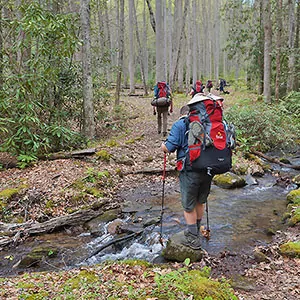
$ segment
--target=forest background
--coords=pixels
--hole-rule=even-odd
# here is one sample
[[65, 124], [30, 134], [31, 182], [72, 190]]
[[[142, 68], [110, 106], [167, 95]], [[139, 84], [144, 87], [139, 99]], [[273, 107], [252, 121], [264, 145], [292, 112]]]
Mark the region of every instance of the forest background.
[[[123, 0], [108, 1], [104, 0], [60, 1], [1, 1], [0, 38], [0, 91], [1, 95], [0, 138], [1, 150], [18, 156], [19, 166], [25, 166], [45, 153], [78, 147], [101, 134], [104, 120], [122, 114], [122, 107], [127, 103], [120, 103], [120, 90], [129, 87], [129, 95], [134, 95], [137, 88], [142, 88], [146, 97], [150, 93], [156, 81], [164, 80], [169, 82], [174, 93], [186, 93], [197, 79], [205, 80], [212, 79], [216, 88], [220, 78], [225, 78], [234, 90], [256, 91], [260, 101], [271, 105], [261, 107], [264, 114], [267, 109], [270, 115], [274, 115], [275, 104], [288, 95], [289, 105], [282, 105], [275, 113], [286, 119], [286, 115], [297, 112], [298, 94], [288, 94], [299, 89], [299, 26], [300, 6], [297, 0], [254, 0], [250, 1], [192, 0], [159, 1]], [[247, 118], [237, 109], [234, 118], [245, 135], [252, 125], [244, 121], [252, 118], [251, 111], [246, 112]], [[253, 138], [250, 131], [243, 141], [249, 143]], [[266, 118], [257, 113], [261, 121]]]

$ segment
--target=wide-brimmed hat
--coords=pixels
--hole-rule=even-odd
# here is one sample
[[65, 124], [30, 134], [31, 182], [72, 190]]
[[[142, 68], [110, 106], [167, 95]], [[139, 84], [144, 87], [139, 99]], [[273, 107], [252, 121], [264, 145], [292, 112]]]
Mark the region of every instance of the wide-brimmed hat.
[[196, 94], [187, 104], [187, 105], [191, 105], [202, 101], [212, 99], [210, 98], [209, 97], [204, 95], [205, 94]]

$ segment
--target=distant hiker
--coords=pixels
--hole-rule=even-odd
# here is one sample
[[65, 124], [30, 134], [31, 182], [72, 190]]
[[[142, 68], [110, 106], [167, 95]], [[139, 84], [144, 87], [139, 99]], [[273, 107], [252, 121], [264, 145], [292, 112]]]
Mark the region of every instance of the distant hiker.
[[208, 80], [206, 86], [206, 88], [208, 91], [210, 93], [213, 86], [213, 84], [212, 80]]
[[226, 83], [226, 80], [221, 78], [219, 82], [219, 86], [220, 92], [224, 92], [222, 93], [227, 94], [231, 93], [229, 91], [225, 91], [224, 88], [229, 85]]
[[163, 129], [163, 136], [167, 136], [167, 122], [168, 114], [173, 112], [173, 107], [171, 89], [167, 83], [163, 81], [159, 82], [158, 81], [154, 88], [154, 99], [150, 102], [153, 107], [153, 114], [157, 116], [158, 134], [162, 134], [161, 133]]
[[201, 80], [197, 80], [191, 90], [189, 94], [190, 95], [193, 97], [197, 94], [199, 93], [203, 93], [205, 87], [202, 83]]
[[184, 210], [184, 215], [187, 227], [184, 233], [185, 238], [184, 245], [196, 250], [201, 248], [200, 235], [200, 226], [208, 196], [210, 192], [211, 182], [214, 175], [227, 172], [231, 166], [231, 150], [234, 145], [229, 143], [231, 136], [228, 130], [232, 127], [223, 120], [223, 111], [218, 101], [223, 101], [223, 98], [212, 94], [206, 95], [197, 94], [189, 101], [188, 105], [181, 108], [181, 118], [174, 123], [166, 140], [161, 146], [162, 150], [167, 153], [177, 152], [177, 170], [180, 171], [179, 176], [181, 199], [182, 206]]

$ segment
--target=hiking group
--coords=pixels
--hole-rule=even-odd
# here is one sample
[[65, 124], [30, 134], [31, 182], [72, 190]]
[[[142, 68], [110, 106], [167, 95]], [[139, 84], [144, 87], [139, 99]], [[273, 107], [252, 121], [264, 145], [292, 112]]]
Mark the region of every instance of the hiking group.
[[[192, 99], [180, 109], [180, 117], [172, 126], [170, 132], [165, 141], [161, 144], [161, 148], [164, 153], [169, 153], [176, 152], [177, 158], [177, 162], [176, 167], [179, 172], [179, 179], [181, 198], [181, 203], [183, 208], [186, 225], [186, 230], [184, 230], [184, 237], [183, 244], [195, 250], [201, 249], [201, 241], [200, 226], [205, 210], [205, 203], [207, 209], [207, 199], [210, 192], [212, 179], [215, 174], [221, 174], [230, 171], [232, 151], [235, 145], [235, 137], [234, 126], [226, 122], [223, 117], [223, 102], [224, 98], [210, 93], [206, 95], [203, 92], [209, 82], [205, 86], [198, 80], [190, 93]], [[173, 112], [172, 99], [166, 109], [167, 114], [169, 106]], [[206, 238], [209, 233], [209, 229], [206, 233]], [[213, 87], [209, 85], [209, 91]], [[166, 133], [166, 127], [164, 127], [164, 133]], [[157, 111], [160, 106], [156, 105]]]

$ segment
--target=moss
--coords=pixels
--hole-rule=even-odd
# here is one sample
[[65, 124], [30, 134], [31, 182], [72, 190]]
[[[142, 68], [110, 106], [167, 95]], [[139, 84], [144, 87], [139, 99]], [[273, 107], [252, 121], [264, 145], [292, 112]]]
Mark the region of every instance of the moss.
[[133, 139], [126, 140], [125, 143], [126, 144], [134, 144], [135, 143], [135, 139], [131, 138]]
[[97, 152], [96, 155], [97, 158], [103, 161], [109, 161], [111, 157], [111, 155], [108, 151], [104, 150], [101, 150]]
[[112, 139], [112, 140], [107, 141], [106, 144], [107, 147], [115, 147], [119, 146], [119, 142], [118, 144], [117, 141]]
[[120, 176], [122, 179], [124, 175], [121, 169], [119, 168], [118, 168], [115, 170], [116, 174], [116, 175]]
[[92, 195], [98, 198], [101, 197], [105, 196], [104, 195], [103, 192], [98, 189], [94, 187], [89, 187], [85, 189], [87, 190], [86, 191], [87, 193]]
[[0, 199], [4, 200], [8, 200], [10, 199], [20, 191], [20, 189], [18, 188], [11, 188], [3, 190], [0, 193]]
[[291, 203], [295, 204], [300, 205], [300, 189], [296, 189], [298, 190], [292, 190], [287, 196], [287, 200], [290, 204]]
[[83, 283], [98, 283], [99, 279], [95, 272], [86, 270], [81, 270], [79, 274], [76, 275], [72, 278], [67, 281], [65, 285], [67, 286], [71, 286], [72, 289], [77, 289], [81, 287]]
[[152, 267], [152, 264], [146, 261], [137, 259], [130, 259], [122, 261], [121, 260], [120, 264], [126, 264], [124, 265], [134, 266], [138, 265], [139, 266], [143, 266], [148, 268]]
[[295, 257], [300, 258], [300, 241], [295, 241], [297, 242], [289, 242], [285, 243], [280, 246], [280, 253], [283, 255], [291, 257]]
[[48, 200], [45, 205], [46, 208], [50, 209], [54, 207], [55, 207], [54, 201], [52, 200]]
[[151, 162], [155, 159], [151, 156], [147, 157], [144, 159], [143, 158], [143, 162]]
[[72, 183], [72, 187], [77, 188], [75, 189], [83, 190], [85, 187], [85, 183], [80, 179], [76, 180], [76, 181]]
[[293, 226], [299, 223], [300, 223], [300, 206], [298, 207], [297, 207], [295, 211], [292, 212], [292, 215], [288, 223], [289, 226]]

